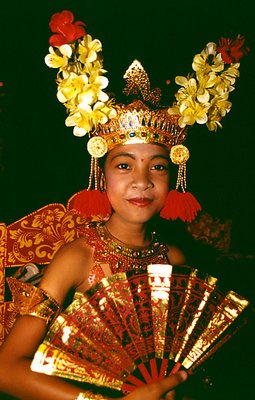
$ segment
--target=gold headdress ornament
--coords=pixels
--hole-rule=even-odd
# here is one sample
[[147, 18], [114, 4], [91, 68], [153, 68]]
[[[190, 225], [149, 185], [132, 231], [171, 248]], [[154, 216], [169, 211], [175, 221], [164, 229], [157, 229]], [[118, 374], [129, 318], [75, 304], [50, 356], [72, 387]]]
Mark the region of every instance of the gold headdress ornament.
[[171, 161], [179, 166], [176, 188], [170, 191], [165, 205], [160, 214], [163, 218], [170, 219], [180, 218], [189, 222], [194, 219], [201, 207], [192, 194], [186, 191], [186, 163], [189, 157], [189, 150], [182, 144], [186, 137], [188, 127], [195, 123], [206, 124], [209, 130], [214, 131], [221, 126], [221, 120], [230, 110], [232, 105], [228, 99], [230, 92], [234, 90], [235, 81], [239, 74], [239, 60], [249, 49], [244, 49], [244, 38], [240, 35], [234, 40], [222, 38], [218, 46], [214, 43], [208, 43], [202, 52], [194, 57], [192, 65], [194, 73], [187, 77], [177, 76], [175, 82], [182, 87], [175, 94], [176, 100], [172, 107], [159, 107], [161, 92], [158, 88], [151, 90], [148, 75], [138, 60], [134, 60], [124, 75], [126, 85], [123, 91], [127, 96], [135, 95], [138, 99], [127, 105], [115, 103], [104, 91], [108, 84], [108, 80], [105, 76], [101, 56], [102, 46], [100, 41], [87, 34], [81, 21], [74, 22], [74, 15], [69, 11], [65, 10], [52, 16], [49, 26], [54, 34], [50, 38], [49, 54], [45, 58], [46, 64], [52, 68], [58, 68], [57, 81], [58, 89], [56, 98], [66, 106], [68, 115], [65, 121], [67, 126], [73, 126], [74, 136], [89, 136], [87, 148], [91, 158], [91, 165], [88, 189], [75, 196], [73, 206], [89, 217], [110, 214], [111, 208], [106, 195], [102, 188], [102, 178], [98, 160], [117, 145], [132, 143], [153, 143], [162, 144], [169, 149]]

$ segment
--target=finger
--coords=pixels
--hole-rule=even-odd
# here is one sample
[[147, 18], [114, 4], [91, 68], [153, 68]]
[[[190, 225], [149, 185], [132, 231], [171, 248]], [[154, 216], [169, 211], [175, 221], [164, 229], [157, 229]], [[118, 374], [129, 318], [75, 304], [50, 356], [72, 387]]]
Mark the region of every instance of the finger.
[[185, 371], [180, 371], [166, 378], [165, 378], [159, 382], [157, 382], [141, 387], [130, 394], [125, 398], [128, 400], [141, 400], [139, 399], [154, 400], [159, 399], [164, 394], [170, 391], [183, 382], [187, 379], [188, 375]]
[[175, 400], [175, 392], [176, 391], [172, 390], [165, 395], [165, 400]]
[[[188, 375], [186, 371], [180, 371], [164, 379], [156, 384], [154, 385], [157, 385], [156, 391], [157, 390], [159, 395], [161, 395], [167, 392], [169, 392], [187, 379]], [[173, 396], [174, 396], [174, 392], [173, 394], [169, 394]], [[175, 398], [173, 397], [172, 397], [173, 399]]]

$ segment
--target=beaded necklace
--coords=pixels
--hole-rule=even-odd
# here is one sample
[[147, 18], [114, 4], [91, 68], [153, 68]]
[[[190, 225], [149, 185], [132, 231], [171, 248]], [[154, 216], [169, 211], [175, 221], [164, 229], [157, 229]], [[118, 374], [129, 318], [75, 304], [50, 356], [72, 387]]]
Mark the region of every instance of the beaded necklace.
[[127, 245], [111, 235], [107, 229], [104, 223], [98, 223], [83, 231], [84, 236], [86, 236], [87, 243], [95, 249], [94, 254], [94, 268], [103, 264], [109, 264], [112, 273], [123, 272], [133, 269], [146, 269], [149, 264], [170, 264], [167, 255], [168, 250], [167, 246], [160, 241], [158, 236], [154, 231], [152, 234], [152, 238], [151, 242], [148, 246], [140, 248], [138, 247], [134, 248], [127, 246]]

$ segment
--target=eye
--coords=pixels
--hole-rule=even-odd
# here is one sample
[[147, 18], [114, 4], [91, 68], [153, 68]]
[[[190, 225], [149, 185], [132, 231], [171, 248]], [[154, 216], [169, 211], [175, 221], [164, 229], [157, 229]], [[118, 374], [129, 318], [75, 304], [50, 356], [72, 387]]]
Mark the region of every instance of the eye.
[[130, 168], [129, 164], [125, 163], [121, 163], [116, 166], [118, 169], [125, 170], [130, 169]]
[[168, 169], [169, 169], [167, 165], [161, 164], [157, 164], [153, 166], [152, 169], [158, 171], [168, 171]]

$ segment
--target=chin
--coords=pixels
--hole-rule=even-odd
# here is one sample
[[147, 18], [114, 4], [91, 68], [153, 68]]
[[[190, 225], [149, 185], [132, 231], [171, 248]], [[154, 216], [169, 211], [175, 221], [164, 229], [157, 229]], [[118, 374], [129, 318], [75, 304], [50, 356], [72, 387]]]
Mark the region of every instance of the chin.
[[114, 211], [116, 215], [117, 215], [123, 220], [134, 223], [142, 224], [146, 223], [152, 219], [155, 215], [159, 214], [159, 213], [162, 208], [164, 204], [153, 204], [153, 206], [143, 207], [139, 207], [128, 204], [130, 203], [126, 203], [120, 207], [119, 206], [115, 208], [113, 204], [112, 206]]
[[138, 212], [133, 213], [129, 213], [125, 215], [125, 219], [128, 221], [135, 223], [142, 224], [146, 223], [152, 219], [159, 211], [153, 212], [141, 212], [141, 210], [136, 211]]

